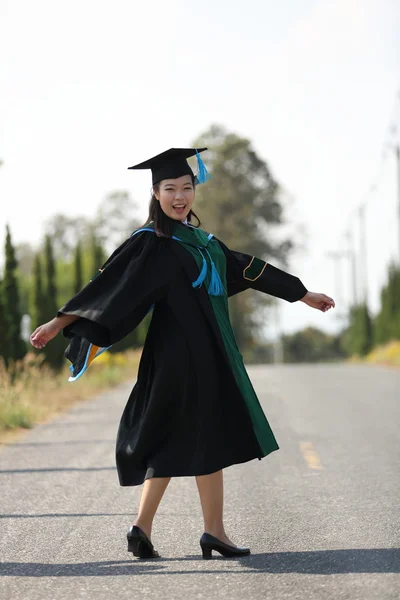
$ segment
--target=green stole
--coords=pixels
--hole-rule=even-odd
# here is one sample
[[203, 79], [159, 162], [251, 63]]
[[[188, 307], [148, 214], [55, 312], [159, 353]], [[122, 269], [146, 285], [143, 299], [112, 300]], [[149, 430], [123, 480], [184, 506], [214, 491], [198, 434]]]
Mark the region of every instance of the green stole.
[[[209, 299], [218, 324], [233, 374], [244, 399], [249, 412], [255, 434], [264, 456], [279, 448], [275, 438], [259, 402], [244, 365], [243, 358], [239, 350], [230, 321], [229, 312], [226, 277], [226, 260], [225, 255], [218, 242], [215, 238], [211, 238], [201, 229], [186, 226], [181, 223], [177, 223], [174, 228], [174, 235], [195, 260], [200, 272], [204, 269], [204, 258], [207, 263], [207, 271], [203, 284], [207, 290], [209, 290], [212, 278], [212, 269], [211, 258], [217, 271], [224, 290], [223, 295], [214, 295], [209, 291]], [[202, 250], [206, 249], [208, 253]]]

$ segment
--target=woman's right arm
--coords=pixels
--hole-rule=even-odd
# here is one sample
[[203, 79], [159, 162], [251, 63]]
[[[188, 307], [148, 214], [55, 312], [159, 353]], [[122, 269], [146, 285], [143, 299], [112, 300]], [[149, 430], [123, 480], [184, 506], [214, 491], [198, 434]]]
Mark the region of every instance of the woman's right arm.
[[30, 339], [31, 344], [37, 349], [41, 349], [63, 329], [63, 328], [79, 319], [81, 317], [74, 315], [69, 315], [61, 314], [50, 321], [40, 326], [31, 334]]

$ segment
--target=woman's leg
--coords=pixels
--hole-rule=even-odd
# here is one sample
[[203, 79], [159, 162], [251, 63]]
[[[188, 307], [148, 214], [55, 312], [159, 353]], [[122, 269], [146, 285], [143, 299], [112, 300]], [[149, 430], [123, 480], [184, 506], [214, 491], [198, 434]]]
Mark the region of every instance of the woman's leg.
[[137, 518], [134, 524], [142, 529], [149, 538], [151, 538], [151, 533], [153, 520], [158, 507], [171, 478], [150, 478], [145, 481], [141, 496]]
[[227, 536], [224, 529], [223, 520], [223, 471], [221, 470], [211, 474], [202, 476], [196, 476], [196, 483], [198, 488], [204, 520], [204, 531], [212, 535], [225, 543], [235, 546]]

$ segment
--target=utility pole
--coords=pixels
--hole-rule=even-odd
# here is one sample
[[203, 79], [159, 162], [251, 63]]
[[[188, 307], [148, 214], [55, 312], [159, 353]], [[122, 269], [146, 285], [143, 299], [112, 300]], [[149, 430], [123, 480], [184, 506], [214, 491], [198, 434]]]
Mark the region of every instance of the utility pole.
[[337, 316], [341, 318], [344, 314], [340, 311], [343, 309], [343, 289], [342, 280], [341, 259], [348, 256], [348, 253], [344, 251], [330, 251], [332, 252], [327, 252], [327, 256], [334, 260], [334, 275], [335, 295], [337, 306], [340, 307]]
[[361, 298], [363, 302], [367, 305], [368, 301], [368, 283], [367, 260], [367, 252], [366, 235], [365, 216], [366, 202], [359, 207], [360, 231], [360, 248], [361, 258], [360, 262], [361, 266]]
[[398, 207], [398, 215], [399, 223], [398, 227], [399, 245], [399, 263], [400, 261], [400, 146], [396, 144], [395, 152], [396, 150], [396, 154], [397, 176], [397, 185]]
[[356, 254], [354, 248], [354, 242], [353, 235], [350, 228], [346, 232], [345, 236], [347, 243], [348, 248], [347, 255], [350, 260], [350, 288], [352, 291], [352, 295], [351, 306], [357, 306], [358, 302], [357, 287], [357, 273]]

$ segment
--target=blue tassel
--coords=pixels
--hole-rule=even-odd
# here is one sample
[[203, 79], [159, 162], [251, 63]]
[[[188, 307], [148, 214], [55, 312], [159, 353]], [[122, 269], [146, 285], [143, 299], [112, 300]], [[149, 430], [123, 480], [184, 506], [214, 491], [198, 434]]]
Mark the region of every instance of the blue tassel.
[[225, 294], [225, 290], [215, 264], [212, 259], [210, 253], [206, 250], [209, 256], [211, 265], [211, 278], [210, 283], [208, 289], [208, 294], [215, 296], [221, 296]]
[[195, 288], [201, 287], [205, 279], [207, 272], [207, 264], [206, 260], [204, 256], [199, 248], [197, 248], [202, 256], [203, 262], [202, 268], [198, 277], [193, 283], [192, 281], [192, 287]]
[[209, 173], [199, 153], [196, 150], [196, 154], [198, 171], [196, 178], [196, 183], [200, 184], [204, 183], [210, 179], [211, 179], [211, 175]]

